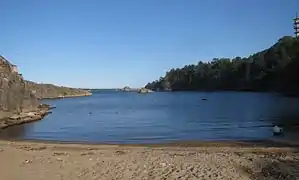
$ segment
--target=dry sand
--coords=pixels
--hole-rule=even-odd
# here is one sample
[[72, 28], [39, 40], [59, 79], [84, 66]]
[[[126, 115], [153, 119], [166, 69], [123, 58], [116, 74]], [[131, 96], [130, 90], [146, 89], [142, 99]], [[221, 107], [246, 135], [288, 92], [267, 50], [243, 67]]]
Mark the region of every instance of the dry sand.
[[125, 180], [134, 179], [138, 180], [147, 179], [232, 179], [240, 180], [253, 179], [299, 179], [299, 157], [296, 148], [291, 148], [281, 147], [277, 148], [271, 147], [242, 147], [226, 145], [217, 145], [217, 143], [207, 146], [202, 143], [199, 147], [155, 146], [133, 146], [99, 145], [65, 144], [34, 142], [22, 142], [0, 141], [0, 180], [92, 180], [105, 179], [110, 180], [114, 179]]

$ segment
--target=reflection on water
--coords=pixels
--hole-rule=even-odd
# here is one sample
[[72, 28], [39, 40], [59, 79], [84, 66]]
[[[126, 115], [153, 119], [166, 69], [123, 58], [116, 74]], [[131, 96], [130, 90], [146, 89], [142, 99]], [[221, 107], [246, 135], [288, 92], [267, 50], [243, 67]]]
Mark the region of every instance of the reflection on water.
[[[41, 121], [22, 125], [9, 128], [0, 133], [1, 138], [50, 140], [91, 142], [108, 143], [160, 143], [181, 140], [253, 140], [268, 139], [272, 138], [271, 126], [274, 124], [282, 124], [285, 128], [286, 134], [283, 138], [294, 139], [298, 137], [297, 129], [295, 125], [299, 124], [299, 99], [289, 98], [277, 96], [265, 93], [231, 92], [202, 93], [194, 92], [158, 93], [153, 93], [145, 95], [134, 93], [110, 92], [99, 92], [89, 97], [58, 100], [48, 100], [44, 102], [57, 107], [51, 114]], [[207, 101], [201, 101], [204, 97]]]

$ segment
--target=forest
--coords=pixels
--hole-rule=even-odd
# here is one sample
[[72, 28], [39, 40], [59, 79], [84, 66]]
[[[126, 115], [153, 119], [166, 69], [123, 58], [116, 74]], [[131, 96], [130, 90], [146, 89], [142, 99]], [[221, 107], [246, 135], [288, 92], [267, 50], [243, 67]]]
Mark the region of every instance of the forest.
[[158, 80], [149, 83], [144, 87], [156, 91], [225, 91], [223, 90], [237, 91], [282, 92], [286, 94], [299, 94], [299, 75], [298, 71], [299, 67], [299, 38], [285, 36], [270, 48], [246, 57], [236, 57], [232, 59], [228, 58], [215, 58], [208, 62], [203, 62], [199, 61], [197, 64], [189, 65], [179, 68], [169, 70], [165, 75]]

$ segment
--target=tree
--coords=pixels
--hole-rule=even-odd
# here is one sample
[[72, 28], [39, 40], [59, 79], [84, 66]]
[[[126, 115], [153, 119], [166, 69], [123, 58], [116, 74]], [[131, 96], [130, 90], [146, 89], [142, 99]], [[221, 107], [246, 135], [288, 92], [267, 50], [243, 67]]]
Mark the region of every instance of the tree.
[[232, 59], [226, 58], [215, 58], [209, 62], [203, 62], [199, 61], [196, 65], [187, 65], [181, 68], [172, 69], [165, 74], [165, 76], [153, 82], [147, 84], [146, 88], [154, 90], [158, 89], [163, 90], [171, 90], [175, 91], [186, 90], [240, 90], [263, 91], [284, 91], [282, 92], [294, 91], [299, 92], [299, 75], [296, 69], [299, 69], [299, 38], [283, 37], [274, 45], [268, 49], [254, 54], [246, 58], [237, 57]]

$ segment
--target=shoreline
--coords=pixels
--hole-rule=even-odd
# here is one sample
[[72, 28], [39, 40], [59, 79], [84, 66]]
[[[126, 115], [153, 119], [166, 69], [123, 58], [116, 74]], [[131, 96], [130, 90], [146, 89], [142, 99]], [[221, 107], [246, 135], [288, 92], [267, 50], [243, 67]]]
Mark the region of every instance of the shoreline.
[[292, 143], [287, 141], [265, 140], [249, 140], [239, 141], [235, 140], [219, 141], [200, 141], [202, 140], [194, 141], [179, 141], [163, 143], [105, 143], [90, 142], [82, 141], [66, 141], [52, 140], [30, 139], [22, 139], [4, 138], [0, 138], [0, 143], [6, 142], [17, 143], [29, 143], [36, 144], [55, 145], [88, 146], [100, 146], [123, 147], [141, 147], [164, 148], [170, 147], [187, 148], [200, 148], [204, 147], [209, 148], [207, 147], [228, 148], [299, 148], [299, 142]]
[[215, 152], [224, 152], [228, 150], [241, 151], [248, 151], [252, 153], [256, 152], [265, 153], [272, 152], [270, 153], [289, 152], [293, 152], [298, 153], [299, 146], [294, 147], [288, 146], [270, 146], [266, 144], [262, 145], [263, 144], [257, 145], [253, 143], [249, 143], [241, 145], [240, 143], [234, 144], [233, 142], [227, 143], [229, 142], [202, 142], [196, 145], [174, 144], [113, 144], [98, 144], [86, 143], [64, 142], [55, 141], [33, 140], [6, 140], [0, 139], [0, 149], [4, 146], [29, 146], [33, 148], [43, 147], [58, 149], [64, 149], [74, 151], [72, 150], [79, 151], [89, 150], [112, 149], [140, 149], [145, 150], [143, 149], [156, 150], [166, 150], [164, 151], [175, 150], [189, 151], [194, 150], [212, 150]]

